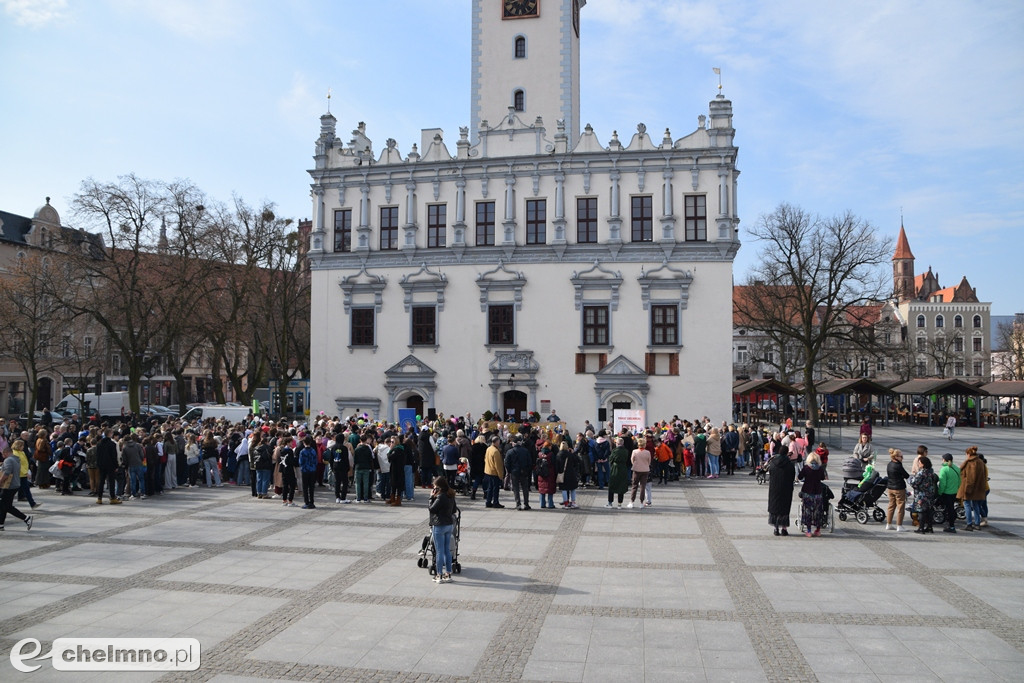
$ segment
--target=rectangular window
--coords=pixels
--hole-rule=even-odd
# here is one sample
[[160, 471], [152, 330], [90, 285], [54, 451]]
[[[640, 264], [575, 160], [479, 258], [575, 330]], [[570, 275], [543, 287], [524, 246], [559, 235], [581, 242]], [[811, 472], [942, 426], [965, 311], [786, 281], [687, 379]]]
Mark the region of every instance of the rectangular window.
[[954, 374], [957, 376], [964, 376], [964, 363], [960, 362], [956, 362], [954, 365]]
[[583, 346], [607, 346], [609, 342], [609, 310], [607, 306], [583, 306]]
[[495, 202], [480, 202], [476, 204], [476, 246], [493, 246], [495, 243]]
[[111, 368], [112, 374], [117, 375], [122, 375], [122, 360], [120, 354], [112, 354], [111, 361]]
[[964, 340], [960, 337], [956, 337], [954, 340], [954, 352], [961, 353], [964, 351]]
[[85, 352], [86, 357], [90, 357], [92, 355], [94, 342], [93, 337], [89, 336], [85, 336], [83, 339], [84, 354]]
[[433, 306], [414, 306], [412, 309], [412, 345], [436, 346], [436, 308]]
[[706, 197], [703, 195], [686, 195], [685, 200], [685, 232], [687, 241], [707, 241], [707, 228]]
[[442, 248], [446, 247], [446, 226], [447, 222], [446, 213], [446, 204], [436, 204], [434, 205], [428, 205], [427, 230], [427, 244], [428, 248]]
[[876, 361], [876, 373], [884, 373], [886, 370], [886, 360], [883, 358], [878, 358]]
[[[678, 345], [677, 305], [651, 305], [651, 345]], [[745, 354], [746, 347], [741, 347]]]
[[489, 305], [488, 310], [488, 345], [509, 345], [514, 344], [514, 306], [510, 304], [506, 305]]
[[597, 198], [577, 198], [577, 243], [596, 243], [598, 239], [597, 208]]
[[653, 241], [653, 210], [652, 197], [648, 196], [635, 196], [631, 198], [631, 241], [636, 242]]
[[926, 339], [922, 337], [917, 337], [917, 352], [926, 352]]
[[352, 209], [343, 209], [334, 211], [334, 252], [347, 252], [351, 250], [352, 230]]
[[973, 372], [974, 376], [978, 376], [979, 377], [983, 375], [983, 361], [973, 361]]
[[973, 352], [982, 352], [982, 338], [973, 338], [972, 342], [973, 346]]
[[917, 377], [921, 378], [927, 376], [927, 369], [926, 362], [920, 360], [917, 364], [916, 373]]
[[546, 200], [542, 199], [537, 200], [527, 200], [526, 205], [526, 244], [546, 244]]
[[750, 357], [748, 348], [745, 346], [738, 346], [736, 352], [736, 362], [739, 364], [748, 364]]
[[398, 248], [398, 207], [382, 207], [380, 213], [380, 250], [394, 250]]
[[884, 335], [884, 344], [889, 345], [892, 343], [892, 333], [890, 332], [885, 332]]
[[375, 342], [374, 338], [375, 312], [373, 308], [354, 308], [351, 312], [351, 346], [374, 346]]
[[869, 377], [869, 360], [866, 358], [862, 358], [860, 361], [860, 373], [862, 377]]

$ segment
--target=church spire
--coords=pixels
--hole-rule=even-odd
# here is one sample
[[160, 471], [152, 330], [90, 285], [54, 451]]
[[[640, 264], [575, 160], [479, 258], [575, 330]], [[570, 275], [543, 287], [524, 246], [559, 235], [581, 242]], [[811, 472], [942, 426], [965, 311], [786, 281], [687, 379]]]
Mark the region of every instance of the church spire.
[[894, 290], [893, 295], [897, 302], [903, 302], [915, 298], [917, 294], [915, 285], [914, 264], [915, 258], [910, 249], [901, 217], [901, 226], [893, 259], [893, 280]]
[[898, 238], [895, 252], [893, 256], [893, 260], [904, 259], [915, 259], [910, 249], [908, 240], [905, 231], [901, 218], [901, 226]]

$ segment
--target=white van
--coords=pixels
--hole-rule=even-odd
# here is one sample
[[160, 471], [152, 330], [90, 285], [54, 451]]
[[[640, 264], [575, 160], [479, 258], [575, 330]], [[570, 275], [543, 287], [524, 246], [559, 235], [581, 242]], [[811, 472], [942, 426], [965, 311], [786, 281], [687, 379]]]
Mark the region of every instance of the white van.
[[94, 393], [76, 394], [68, 394], [58, 403], [55, 409], [62, 414], [67, 415], [74, 413], [81, 413], [83, 403], [87, 408], [95, 409], [101, 417], [118, 417], [130, 411], [130, 396], [128, 391], [121, 391], [117, 392], [106, 392], [98, 395]]
[[206, 405], [195, 406], [182, 415], [181, 419], [186, 420], [190, 422], [212, 418], [217, 419], [224, 419], [232, 423], [243, 422], [249, 414], [251, 409], [245, 406], [230, 406], [222, 404], [210, 404]]

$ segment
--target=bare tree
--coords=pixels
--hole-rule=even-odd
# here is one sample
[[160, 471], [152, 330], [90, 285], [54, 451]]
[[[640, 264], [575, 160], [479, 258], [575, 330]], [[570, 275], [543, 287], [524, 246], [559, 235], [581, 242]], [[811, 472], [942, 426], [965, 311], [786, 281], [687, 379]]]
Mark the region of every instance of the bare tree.
[[0, 355], [14, 360], [25, 374], [26, 382], [28, 424], [33, 424], [33, 413], [36, 408], [39, 382], [41, 375], [55, 368], [55, 359], [50, 341], [56, 328], [54, 321], [59, 318], [46, 284], [50, 279], [53, 266], [51, 257], [37, 253], [30, 253], [18, 259], [10, 273], [0, 279], [0, 305], [7, 317], [6, 323], [0, 326]]
[[1007, 323], [1000, 323], [997, 328], [996, 347], [992, 355], [993, 363], [992, 374], [994, 378], [1006, 380], [1024, 380], [1024, 315], [1018, 314], [1013, 322]]
[[737, 314], [745, 326], [799, 348], [803, 363], [801, 370], [809, 419], [817, 419], [817, 394], [814, 384], [816, 366], [829, 345], [855, 347], [857, 343], [850, 320], [854, 309], [883, 300], [890, 293], [891, 284], [882, 267], [890, 258], [892, 251], [891, 240], [881, 238], [874, 227], [850, 213], [828, 218], [811, 215], [799, 208], [783, 203], [750, 230], [751, 236], [762, 245], [757, 262], [746, 281], [747, 295], [736, 299]]

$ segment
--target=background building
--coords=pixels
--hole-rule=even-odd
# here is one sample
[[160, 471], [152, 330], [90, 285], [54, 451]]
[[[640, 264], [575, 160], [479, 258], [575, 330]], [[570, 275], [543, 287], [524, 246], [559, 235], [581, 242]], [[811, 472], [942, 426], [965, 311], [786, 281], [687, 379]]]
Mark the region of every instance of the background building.
[[472, 4], [473, 41], [470, 127], [462, 128], [452, 154], [440, 128], [424, 129], [421, 142], [404, 155], [392, 138], [376, 151], [362, 122], [345, 145], [337, 136], [334, 116], [322, 115], [312, 178], [314, 226], [309, 240], [312, 277], [311, 409], [344, 414], [359, 412], [396, 420], [398, 408], [478, 415], [487, 410], [509, 418], [552, 409], [571, 423], [600, 419], [613, 408], [646, 409], [651, 420], [676, 414], [729, 416], [731, 393], [729, 340], [733, 259], [738, 248], [737, 172], [731, 102], [718, 94], [692, 131], [675, 139], [669, 130], [651, 135], [642, 122], [631, 135], [602, 142], [588, 124], [580, 128], [579, 81], [580, 0], [546, 0], [528, 3], [475, 0]]

